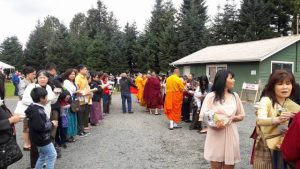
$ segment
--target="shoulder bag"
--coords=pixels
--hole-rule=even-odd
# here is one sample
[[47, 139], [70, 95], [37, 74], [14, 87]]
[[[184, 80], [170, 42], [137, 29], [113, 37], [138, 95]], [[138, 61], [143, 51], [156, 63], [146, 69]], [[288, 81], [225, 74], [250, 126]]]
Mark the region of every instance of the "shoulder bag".
[[14, 137], [10, 137], [10, 139], [5, 143], [1, 145], [0, 146], [0, 168], [3, 168], [8, 166], [20, 160], [23, 156], [21, 150], [16, 142], [15, 138]]
[[76, 98], [76, 94], [74, 94], [72, 98], [71, 105], [71, 112], [76, 113], [80, 110], [80, 101]]

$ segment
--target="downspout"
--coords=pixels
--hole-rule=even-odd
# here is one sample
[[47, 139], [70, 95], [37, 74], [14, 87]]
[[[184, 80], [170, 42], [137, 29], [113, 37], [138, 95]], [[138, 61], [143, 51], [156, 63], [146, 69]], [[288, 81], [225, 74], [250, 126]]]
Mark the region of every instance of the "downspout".
[[298, 40], [296, 43], [296, 60], [295, 69], [297, 73], [298, 71], [298, 65], [297, 67], [298, 63]]

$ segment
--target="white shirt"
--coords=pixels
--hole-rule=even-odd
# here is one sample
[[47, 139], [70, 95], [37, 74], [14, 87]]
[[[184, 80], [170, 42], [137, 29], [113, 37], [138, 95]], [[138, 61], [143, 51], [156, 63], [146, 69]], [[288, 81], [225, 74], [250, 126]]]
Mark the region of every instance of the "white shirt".
[[72, 97], [73, 95], [77, 89], [75, 83], [74, 83], [69, 80], [64, 80], [63, 85], [64, 89], [65, 87], [71, 95]]
[[[47, 94], [48, 101], [47, 105], [44, 106], [45, 110], [45, 112], [48, 118], [50, 118], [51, 110], [51, 104], [57, 103], [56, 102], [57, 100], [59, 95], [57, 95], [53, 92], [51, 87], [48, 85], [47, 84], [46, 88], [48, 95]], [[33, 88], [34, 89], [36, 87], [42, 87], [38, 84], [29, 84], [26, 88], [23, 95], [22, 102], [24, 104], [27, 106], [34, 102], [33, 101], [30, 94]]]

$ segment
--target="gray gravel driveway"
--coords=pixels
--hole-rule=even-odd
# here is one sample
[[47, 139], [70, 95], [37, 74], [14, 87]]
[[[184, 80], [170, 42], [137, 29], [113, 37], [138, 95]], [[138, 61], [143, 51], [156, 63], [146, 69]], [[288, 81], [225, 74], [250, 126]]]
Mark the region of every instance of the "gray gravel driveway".
[[[80, 138], [77, 142], [68, 145], [68, 149], [62, 149], [63, 157], [56, 162], [56, 169], [204, 169], [209, 168], [209, 163], [203, 159], [203, 151], [205, 135], [200, 135], [194, 130], [189, 130], [187, 122], [182, 124], [183, 128], [170, 131], [168, 128], [168, 121], [164, 115], [157, 116], [147, 114], [136, 102], [134, 96], [133, 107], [135, 114], [123, 114], [121, 111], [121, 99], [119, 93], [113, 96], [113, 101], [111, 107], [111, 114], [108, 115], [100, 126], [93, 127], [90, 135], [84, 138]], [[253, 141], [249, 137], [255, 124], [254, 107], [250, 104], [244, 104], [247, 116], [243, 122], [239, 123], [239, 127], [241, 146], [242, 162], [235, 167], [238, 169], [249, 169], [252, 167], [249, 164], [250, 154]], [[24, 152], [24, 157], [18, 162], [9, 167], [9, 169], [24, 169], [29, 167], [29, 152]], [[24, 145], [21, 138], [22, 127], [20, 123], [17, 126], [18, 142], [20, 146]], [[16, 100], [7, 100], [7, 104], [13, 111], [16, 104]]]

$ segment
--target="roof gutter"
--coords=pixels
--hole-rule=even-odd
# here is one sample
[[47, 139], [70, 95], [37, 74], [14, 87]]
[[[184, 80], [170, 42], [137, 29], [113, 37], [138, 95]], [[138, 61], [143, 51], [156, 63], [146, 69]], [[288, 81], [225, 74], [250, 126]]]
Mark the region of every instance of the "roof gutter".
[[261, 60], [259, 59], [252, 59], [250, 60], [238, 60], [222, 61], [206, 61], [200, 62], [202, 61], [194, 62], [190, 62], [176, 63], [172, 62], [174, 63], [170, 63], [170, 65], [178, 66], [181, 65], [189, 65], [198, 64], [213, 63], [230, 63], [245, 62], [258, 62]]
[[263, 61], [273, 55], [286, 48], [292, 45], [293, 44], [298, 42], [299, 40], [300, 42], [300, 38], [296, 39], [298, 40], [293, 41], [293, 42], [288, 44], [281, 48], [279, 48], [279, 49], [272, 52], [266, 55], [262, 58], [261, 57], [260, 61]]

